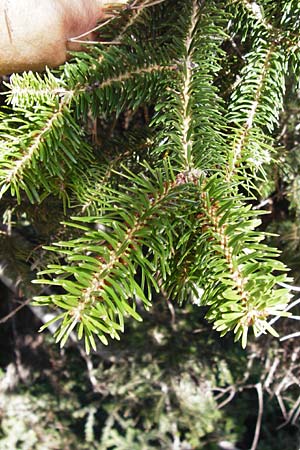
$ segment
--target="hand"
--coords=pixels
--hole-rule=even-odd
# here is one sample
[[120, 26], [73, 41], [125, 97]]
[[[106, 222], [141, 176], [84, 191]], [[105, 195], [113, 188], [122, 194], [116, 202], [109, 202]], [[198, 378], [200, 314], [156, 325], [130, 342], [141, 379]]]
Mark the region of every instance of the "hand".
[[[43, 70], [46, 66], [55, 67], [65, 62], [68, 57], [68, 51], [82, 49], [82, 45], [68, 40], [80, 35], [94, 28], [99, 20], [105, 15], [105, 6], [110, 2], [106, 0], [0, 0], [0, 75], [31, 70]], [[122, 0], [113, 0], [109, 3], [126, 3]], [[86, 40], [91, 39], [93, 35], [89, 34], [82, 39]]]

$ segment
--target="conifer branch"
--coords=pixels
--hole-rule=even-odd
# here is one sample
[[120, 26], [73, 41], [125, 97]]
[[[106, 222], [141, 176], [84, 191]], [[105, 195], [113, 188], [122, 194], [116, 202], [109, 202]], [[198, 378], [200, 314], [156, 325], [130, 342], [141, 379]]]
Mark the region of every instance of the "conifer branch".
[[[246, 108], [247, 113], [244, 124], [239, 132], [235, 142], [233, 142], [233, 146], [229, 160], [226, 179], [230, 182], [238, 166], [242, 159], [249, 141], [248, 142], [249, 135], [254, 125], [258, 108], [260, 108], [261, 100], [269, 69], [270, 64], [270, 60], [275, 49], [275, 45], [273, 44], [264, 52], [260, 53], [262, 64], [258, 78], [255, 81], [256, 89], [253, 93], [253, 99], [251, 103], [248, 100]], [[240, 122], [240, 113], [236, 119], [232, 113], [233, 118], [229, 115], [229, 120]], [[244, 83], [240, 82], [241, 86], [242, 85], [244, 89]], [[243, 114], [245, 114], [245, 108], [243, 108]], [[233, 108], [235, 106], [233, 102]]]
[[22, 179], [23, 174], [27, 167], [32, 164], [32, 160], [38, 159], [36, 156], [40, 149], [40, 146], [43, 141], [45, 136], [54, 128], [54, 124], [60, 122], [63, 118], [66, 113], [65, 109], [66, 105], [65, 102], [60, 102], [57, 110], [50, 116], [48, 121], [46, 121], [43, 127], [40, 131], [40, 133], [34, 136], [33, 140], [30, 145], [27, 149], [26, 154], [16, 161], [14, 165], [11, 170], [8, 170], [6, 179], [2, 180], [4, 184], [9, 185], [17, 179], [17, 178]]
[[[286, 282], [286, 267], [278, 261], [278, 251], [262, 243], [265, 235], [258, 230], [260, 211], [253, 211], [245, 194], [258, 180], [258, 173], [270, 158], [270, 146], [283, 104], [286, 74], [291, 55], [284, 52], [295, 32], [294, 22], [288, 19], [288, 8], [282, 24], [272, 20], [273, 5], [266, 1], [264, 15], [259, 3], [237, 0], [207, 1], [189, 0], [180, 2], [181, 10], [174, 8], [174, 0], [159, 2], [135, 2], [138, 9], [125, 11], [121, 18], [122, 28], [116, 31], [116, 21], [111, 21], [105, 29], [106, 36], [115, 41], [116, 34], [123, 45], [94, 48], [88, 54], [80, 53], [56, 73], [13, 75], [7, 87], [11, 111], [1, 112], [0, 173], [3, 197], [8, 190], [22, 202], [24, 192], [32, 203], [40, 202], [48, 195], [61, 196], [66, 206], [74, 206], [72, 217], [62, 225], [66, 238], [45, 250], [57, 253], [57, 263], [48, 265], [37, 282], [60, 288], [59, 293], [37, 297], [36, 303], [56, 308], [59, 323], [56, 339], [63, 345], [75, 329], [80, 340], [84, 336], [87, 351], [96, 346], [94, 336], [106, 344], [108, 336], [118, 339], [128, 315], [140, 321], [141, 315], [137, 310], [136, 296], [149, 308], [152, 290], [160, 288], [173, 300], [185, 301], [192, 296], [199, 305], [209, 306], [207, 317], [221, 334], [231, 332], [246, 345], [248, 329], [252, 328], [256, 336], [265, 331], [276, 334], [266, 320], [269, 315], [284, 315], [289, 296], [287, 290], [275, 288], [278, 282]], [[230, 99], [219, 95], [226, 83], [222, 78], [228, 34], [230, 39], [245, 43], [248, 52], [243, 58], [243, 67], [228, 65], [231, 79], [240, 78]], [[90, 120], [97, 121], [99, 129], [93, 146], [85, 124]], [[139, 118], [129, 130], [122, 123], [128, 110]], [[146, 104], [148, 112], [140, 114]]]
[[[52, 265], [40, 275], [56, 274], [60, 276], [52, 280], [40, 279], [38, 283], [61, 286], [66, 290], [66, 294], [35, 298], [38, 303], [56, 305], [65, 311], [56, 318], [63, 321], [57, 333], [57, 340], [64, 344], [69, 333], [77, 326], [80, 339], [85, 334], [86, 351], [89, 351], [89, 346], [96, 347], [90, 335], [91, 330], [97, 335], [103, 343], [108, 343], [103, 333], [107, 333], [113, 338], [118, 338], [118, 331], [124, 331], [124, 323], [123, 316], [129, 314], [137, 320], [141, 320], [140, 316], [135, 310], [135, 305], [131, 306], [128, 299], [137, 294], [146, 307], [150, 307], [151, 288], [157, 289], [155, 260], [165, 257], [168, 246], [168, 233], [162, 233], [168, 226], [168, 210], [172, 210], [169, 203], [176, 196], [177, 184], [174, 182], [162, 183], [158, 191], [148, 180], [144, 180], [140, 186], [140, 193], [133, 207], [128, 207], [126, 211], [118, 211], [114, 207], [101, 217], [79, 218], [69, 225], [84, 230], [83, 236], [73, 241], [61, 242], [47, 249], [65, 254], [69, 263], [76, 262], [77, 266], [68, 265], [64, 266]], [[165, 237], [157, 241], [155, 245], [156, 254], [152, 254], [151, 258], [144, 253], [142, 247], [148, 244], [148, 239], [155, 242], [154, 232], [158, 224], [161, 229], [159, 235]], [[126, 201], [130, 206], [133, 198], [121, 192], [114, 198], [117, 203]], [[142, 272], [142, 288], [135, 280], [137, 266]], [[83, 222], [98, 224], [98, 231], [92, 230], [88, 227], [79, 224]], [[143, 291], [147, 286], [148, 298]], [[106, 229], [108, 223], [111, 229]], [[160, 219], [163, 214], [164, 222]]]
[[193, 62], [191, 53], [193, 49], [192, 44], [192, 40], [196, 29], [198, 16], [199, 12], [199, 8], [197, 0], [194, 0], [192, 4], [191, 22], [184, 45], [185, 47], [185, 57], [183, 69], [182, 108], [182, 115], [183, 119], [182, 130], [182, 138], [183, 154], [184, 170], [190, 171], [193, 166], [193, 157], [191, 150], [193, 146], [192, 137], [190, 134], [192, 129], [192, 118], [190, 112], [191, 99], [190, 94], [192, 90], [193, 73], [192, 70]]
[[264, 16], [262, 9], [262, 7], [258, 2], [254, 2], [247, 0], [230, 0], [233, 5], [241, 5], [241, 7], [246, 9], [253, 17], [258, 24], [267, 30], [271, 33], [274, 29], [272, 25], [268, 22]]

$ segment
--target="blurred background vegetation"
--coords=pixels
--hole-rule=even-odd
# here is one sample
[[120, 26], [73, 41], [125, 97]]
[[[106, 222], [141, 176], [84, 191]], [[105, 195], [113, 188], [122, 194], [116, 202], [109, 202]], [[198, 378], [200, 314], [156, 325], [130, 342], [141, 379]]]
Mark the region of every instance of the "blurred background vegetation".
[[[174, 308], [162, 298], [158, 298], [151, 313], [145, 317], [142, 325], [132, 321], [122, 340], [89, 356], [74, 342], [61, 351], [54, 343], [50, 334], [36, 334], [41, 323], [28, 307], [1, 326], [0, 429], [0, 449], [114, 449], [118, 450], [187, 449], [249, 449], [253, 442], [258, 414], [258, 390], [262, 387], [264, 408], [258, 450], [297, 450], [299, 446], [298, 416], [299, 412], [299, 350], [296, 340], [291, 340], [281, 343], [270, 337], [265, 337], [249, 344], [246, 351], [232, 341], [231, 337], [220, 339], [203, 318], [203, 311], [197, 307]], [[10, 292], [6, 290], [6, 302], [1, 301], [1, 316], [7, 315], [15, 303]], [[282, 332], [290, 331], [290, 325], [281, 323]]]

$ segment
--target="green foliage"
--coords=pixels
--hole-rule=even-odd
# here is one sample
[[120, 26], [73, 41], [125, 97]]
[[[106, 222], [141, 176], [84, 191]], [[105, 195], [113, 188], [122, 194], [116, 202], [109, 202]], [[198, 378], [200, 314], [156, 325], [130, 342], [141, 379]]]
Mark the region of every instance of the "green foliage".
[[[223, 344], [214, 336], [209, 337], [210, 330], [203, 320], [199, 307], [191, 317], [191, 306], [175, 311], [175, 320], [172, 324], [170, 313], [163, 299], [158, 299], [146, 325], [133, 322], [120, 343], [112, 344], [103, 355], [94, 355], [89, 361], [93, 366], [92, 375], [96, 384], [93, 394], [84, 366], [84, 362], [74, 348], [67, 348], [62, 355], [52, 343], [42, 342], [46, 335], [36, 343], [34, 337], [21, 339], [32, 344], [19, 348], [23, 362], [19, 372], [26, 374], [25, 385], [18, 379], [18, 372], [12, 363], [0, 379], [1, 394], [0, 401], [2, 416], [0, 423], [0, 448], [25, 449], [77, 448], [82, 449], [150, 449], [154, 448], [169, 449], [176, 442], [179, 447], [203, 447], [215, 450], [217, 441], [223, 439], [234, 439], [243, 432], [243, 426], [231, 416], [218, 409], [214, 391], [216, 387], [225, 388], [240, 377], [237, 360], [246, 361], [246, 355], [236, 346], [225, 358], [222, 354]], [[203, 330], [197, 334], [197, 340], [193, 339], [195, 328], [200, 325]]]
[[143, 308], [151, 307], [151, 292], [160, 290], [173, 301], [192, 301], [208, 307], [207, 318], [222, 335], [232, 331], [245, 348], [250, 327], [256, 335], [267, 332], [277, 335], [268, 322], [269, 315], [284, 315], [290, 295], [286, 289], [278, 289], [278, 283], [286, 280], [286, 268], [278, 259], [278, 251], [261, 243], [266, 235], [259, 230], [259, 212], [251, 207], [259, 197], [258, 187], [266, 177], [265, 165], [275, 156], [276, 134], [290, 72], [299, 73], [299, 52], [297, 36], [296, 2], [254, 2], [238, 0], [200, 1], [196, 0], [166, 0], [153, 5], [140, 2], [141, 9], [127, 10], [105, 30], [106, 37], [121, 44], [93, 48], [89, 54], [78, 54], [60, 70], [38, 75], [32, 73], [12, 76], [6, 85], [8, 106], [1, 111], [0, 140], [0, 184], [2, 199], [15, 197], [20, 205], [29, 200], [35, 208], [41, 208], [46, 199], [54, 196], [61, 198], [66, 219], [57, 233], [60, 239], [51, 239], [46, 249], [56, 254], [56, 261], [43, 269], [37, 282], [53, 286], [51, 295], [36, 296], [36, 304], [53, 307], [57, 315], [52, 321], [60, 321], [55, 338], [63, 346], [72, 332], [76, 331], [79, 339], [84, 338], [87, 352], [96, 348], [95, 336], [107, 345], [107, 336], [118, 340], [127, 315], [141, 321]]

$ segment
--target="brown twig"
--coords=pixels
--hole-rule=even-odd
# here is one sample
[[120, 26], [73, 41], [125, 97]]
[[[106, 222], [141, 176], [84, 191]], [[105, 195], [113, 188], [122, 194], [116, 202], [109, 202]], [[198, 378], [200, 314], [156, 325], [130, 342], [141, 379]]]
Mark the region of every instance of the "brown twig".
[[257, 391], [258, 399], [258, 412], [257, 419], [254, 436], [253, 442], [250, 450], [256, 450], [258, 443], [260, 435], [261, 426], [263, 413], [263, 393], [262, 384], [260, 383], [256, 383], [255, 387]]
[[8, 314], [2, 318], [0, 320], [0, 324], [2, 324], [6, 322], [10, 319], [14, 317], [19, 311], [29, 304], [32, 300], [31, 298], [30, 298], [26, 300], [20, 305]]

